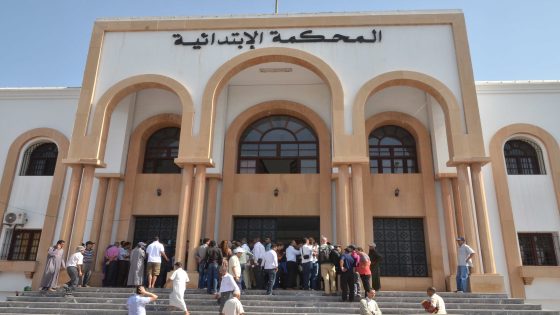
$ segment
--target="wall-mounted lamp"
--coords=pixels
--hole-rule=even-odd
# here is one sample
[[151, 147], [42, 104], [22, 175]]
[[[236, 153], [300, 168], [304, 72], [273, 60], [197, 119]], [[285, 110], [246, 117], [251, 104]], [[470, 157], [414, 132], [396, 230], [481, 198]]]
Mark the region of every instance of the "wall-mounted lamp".
[[280, 189], [276, 188], [273, 190], [273, 194], [276, 198], [279, 194], [279, 190]]
[[162, 190], [159, 188], [156, 189], [156, 194], [158, 197], [162, 195]]
[[399, 196], [400, 192], [399, 188], [397, 187], [394, 191], [394, 196], [397, 197]]

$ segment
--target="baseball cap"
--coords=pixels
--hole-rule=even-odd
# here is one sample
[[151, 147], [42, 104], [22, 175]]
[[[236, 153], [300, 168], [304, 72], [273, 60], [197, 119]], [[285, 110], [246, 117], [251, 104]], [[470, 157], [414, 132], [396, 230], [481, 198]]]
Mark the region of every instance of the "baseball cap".
[[94, 244], [96, 243], [92, 241], [88, 241], [87, 240], [86, 245]]
[[465, 241], [465, 238], [461, 236], [462, 237], [458, 237], [457, 236], [456, 241]]
[[85, 247], [83, 246], [77, 246], [76, 249], [76, 251], [81, 251], [85, 250]]
[[238, 247], [234, 249], [233, 252], [235, 254], [239, 253], [243, 253], [244, 251], [244, 249], [240, 247]]

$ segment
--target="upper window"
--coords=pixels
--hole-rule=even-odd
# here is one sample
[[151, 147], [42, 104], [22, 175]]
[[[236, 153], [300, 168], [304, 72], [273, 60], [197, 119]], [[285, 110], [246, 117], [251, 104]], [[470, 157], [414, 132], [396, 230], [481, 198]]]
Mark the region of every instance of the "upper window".
[[521, 256], [523, 265], [553, 266], [557, 266], [558, 263], [555, 246], [554, 237], [552, 233], [519, 233], [518, 236]]
[[152, 134], [148, 140], [146, 146], [143, 169], [143, 173], [180, 173], [181, 169], [174, 163], [174, 159], [178, 157], [179, 147], [180, 128], [174, 127], [168, 127], [159, 130]]
[[30, 146], [25, 152], [20, 172], [20, 176], [52, 176], [55, 170], [58, 153], [58, 149], [55, 143], [49, 142], [42, 142]]
[[542, 151], [538, 145], [532, 141], [516, 139], [507, 141], [504, 147], [504, 153], [507, 170], [508, 175], [532, 175], [545, 174], [544, 164], [542, 157]]
[[371, 173], [418, 173], [416, 147], [415, 139], [406, 129], [393, 125], [387, 125], [378, 128], [371, 132], [368, 142], [369, 144], [370, 168]]
[[291, 173], [318, 173], [319, 167], [318, 141], [313, 129], [303, 121], [290, 116], [269, 116], [255, 122], [245, 130], [240, 139], [238, 161], [238, 173], [274, 174]]

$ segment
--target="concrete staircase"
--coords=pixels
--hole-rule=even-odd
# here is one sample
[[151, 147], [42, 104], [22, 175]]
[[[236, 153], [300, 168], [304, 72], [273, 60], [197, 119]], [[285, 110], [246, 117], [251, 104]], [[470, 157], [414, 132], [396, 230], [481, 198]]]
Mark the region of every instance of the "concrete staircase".
[[[125, 307], [126, 301], [133, 290], [126, 288], [80, 288], [71, 296], [65, 296], [63, 292], [25, 292], [19, 296], [8, 297], [6, 302], [0, 302], [0, 314], [33, 314], [37, 315], [52, 314], [107, 315], [115, 315], [128, 314]], [[359, 314], [359, 303], [340, 302], [340, 297], [323, 296], [323, 292], [276, 290], [273, 296], [265, 296], [264, 291], [250, 290], [243, 293], [241, 300], [248, 315], [263, 315], [280, 314], [284, 315], [327, 314]], [[526, 304], [520, 299], [509, 299], [505, 294], [468, 294], [442, 293], [449, 314], [480, 315], [520, 315], [524, 314], [543, 315], [560, 315], [559, 311], [543, 311], [539, 305]], [[425, 314], [419, 303], [426, 297], [424, 292], [379, 292], [376, 298], [384, 314]], [[203, 290], [190, 289], [185, 292], [186, 304], [192, 315], [218, 314], [218, 307], [214, 298]], [[169, 289], [157, 289], [153, 291], [160, 297], [155, 303], [147, 306], [147, 314], [183, 314], [168, 307]]]

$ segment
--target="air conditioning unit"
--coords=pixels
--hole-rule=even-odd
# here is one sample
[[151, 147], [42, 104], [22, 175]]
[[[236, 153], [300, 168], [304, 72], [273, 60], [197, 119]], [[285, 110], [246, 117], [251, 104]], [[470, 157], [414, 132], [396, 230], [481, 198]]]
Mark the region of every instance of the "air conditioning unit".
[[28, 221], [27, 217], [25, 213], [20, 213], [8, 212], [4, 217], [4, 224], [11, 225], [23, 225], [27, 223]]

